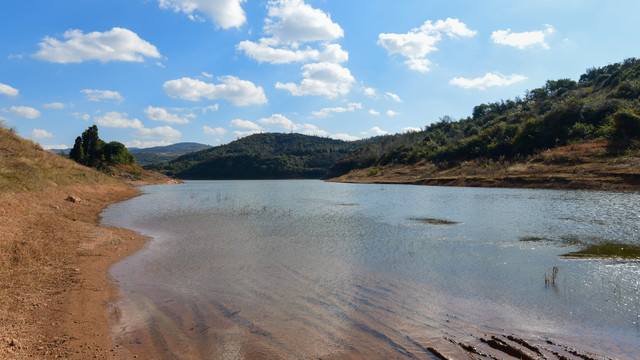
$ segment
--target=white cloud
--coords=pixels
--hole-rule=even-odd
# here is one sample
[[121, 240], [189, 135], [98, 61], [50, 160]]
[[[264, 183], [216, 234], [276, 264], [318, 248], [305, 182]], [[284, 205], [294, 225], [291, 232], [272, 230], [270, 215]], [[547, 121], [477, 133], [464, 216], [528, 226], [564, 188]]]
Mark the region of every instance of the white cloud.
[[315, 9], [301, 0], [275, 0], [269, 2], [267, 7], [269, 19], [267, 19], [263, 30], [266, 34], [271, 35], [273, 39], [279, 43], [284, 43], [288, 44], [321, 41], [328, 42], [344, 37], [344, 31], [338, 24], [333, 22], [328, 14], [319, 9]]
[[166, 9], [170, 9], [176, 12], [182, 12], [188, 15], [191, 20], [201, 20], [196, 11], [203, 13], [210, 18], [218, 25], [222, 28], [226, 29], [234, 27], [238, 28], [246, 22], [246, 15], [240, 4], [246, 0], [158, 0], [161, 8]]
[[261, 133], [264, 131], [258, 130], [252, 130], [250, 131], [233, 131], [232, 134], [234, 137], [239, 138], [245, 137], [248, 136], [255, 134]]
[[363, 91], [365, 95], [370, 97], [373, 98], [377, 97], [377, 93], [376, 89], [368, 87], [365, 87]]
[[332, 138], [338, 140], [349, 141], [353, 141], [360, 140], [360, 138], [358, 137], [342, 133], [338, 133], [330, 136]]
[[367, 112], [371, 115], [375, 115], [374, 116], [380, 115], [380, 112], [373, 109], [371, 109]]
[[41, 139], [53, 137], [53, 134], [45, 130], [41, 129], [34, 129], [30, 134], [31, 137], [37, 139]]
[[271, 46], [272, 41], [263, 38], [257, 43], [248, 40], [240, 42], [237, 46], [237, 49], [245, 52], [243, 53], [261, 63], [265, 62], [273, 64], [286, 64], [296, 62], [327, 62], [342, 63], [348, 61], [348, 52], [343, 50], [339, 44], [325, 44], [323, 50], [321, 51], [308, 47], [302, 50], [296, 48], [292, 49], [287, 47], [276, 48]]
[[378, 44], [386, 49], [390, 55], [397, 54], [401, 55], [407, 58], [405, 62], [410, 69], [421, 72], [426, 72], [430, 70], [431, 61], [425, 57], [430, 53], [438, 49], [434, 46], [442, 40], [443, 34], [451, 38], [462, 37], [472, 37], [476, 35], [477, 31], [471, 30], [463, 23], [456, 19], [447, 18], [446, 20], [439, 20], [434, 23], [427, 21], [419, 28], [415, 28], [404, 34], [390, 33], [383, 33], [379, 34]]
[[0, 83], [0, 94], [5, 95], [12, 97], [18, 96], [19, 92], [19, 90], [12, 87], [6, 84]]
[[4, 109], [2, 110], [6, 112], [12, 113], [18, 116], [29, 119], [34, 119], [40, 117], [41, 113], [41, 112], [36, 109], [32, 107], [24, 106], [11, 106], [8, 110]]
[[140, 137], [147, 138], [175, 139], [181, 137], [180, 131], [174, 129], [169, 126], [161, 126], [163, 127], [147, 128], [142, 127], [137, 130], [135, 135]]
[[471, 89], [473, 88], [483, 90], [488, 87], [503, 86], [507, 86], [517, 82], [523, 81], [527, 79], [525, 76], [519, 75], [511, 75], [507, 76], [496, 72], [492, 73], [488, 73], [483, 77], [470, 79], [459, 77], [451, 79], [448, 83], [467, 89]]
[[2, 116], [0, 116], [0, 123], [2, 122], [9, 121], [11, 120]]
[[41, 145], [44, 150], [64, 150], [69, 149], [69, 146], [63, 144], [61, 145]]
[[190, 122], [189, 119], [180, 117], [176, 114], [169, 113], [166, 109], [159, 107], [155, 107], [149, 106], [143, 110], [148, 117], [148, 118], [154, 121], [158, 121], [175, 124], [186, 124]]
[[319, 111], [312, 111], [313, 116], [318, 117], [327, 117], [331, 112], [339, 113], [352, 112], [356, 110], [362, 109], [362, 104], [360, 103], [349, 103], [347, 107], [338, 107], [324, 108]]
[[262, 87], [258, 86], [247, 80], [242, 80], [233, 76], [223, 76], [218, 79], [223, 83], [217, 85], [186, 77], [181, 79], [171, 80], [164, 83], [163, 88], [168, 96], [193, 101], [198, 101], [203, 97], [211, 100], [218, 99], [226, 99], [232, 102], [237, 106], [242, 106], [268, 103]]
[[201, 72], [203, 73], [201, 74], [207, 78], [213, 78], [213, 75], [206, 72]]
[[173, 144], [172, 142], [166, 141], [146, 141], [135, 140], [128, 142], [124, 142], [124, 145], [128, 148], [146, 148], [160, 146], [165, 146]]
[[53, 103], [49, 103], [42, 105], [46, 108], [55, 109], [63, 109], [65, 108], [65, 104], [58, 102], [54, 102]]
[[491, 35], [490, 39], [491, 39], [493, 43], [515, 47], [519, 49], [524, 49], [533, 46], [539, 46], [544, 49], [548, 49], [550, 48], [546, 41], [546, 37], [555, 31], [553, 27], [547, 24], [545, 30], [516, 33], [512, 33], [511, 29], [494, 31]]
[[403, 101], [398, 95], [390, 92], [386, 92], [385, 95], [388, 98], [399, 103], [402, 103]]
[[246, 129], [257, 131], [261, 131], [262, 127], [259, 125], [251, 121], [239, 119], [235, 119], [230, 122], [230, 126], [232, 127]]
[[84, 89], [80, 91], [87, 95], [87, 100], [96, 102], [100, 102], [103, 100], [113, 100], [117, 102], [122, 102], [124, 99], [118, 91], [102, 90]]
[[368, 132], [362, 133], [365, 135], [370, 134], [376, 136], [386, 135], [390, 134], [388, 132], [383, 130], [379, 127], [378, 126], [374, 126]]
[[108, 112], [102, 116], [98, 116], [94, 118], [94, 123], [101, 126], [115, 128], [129, 128], [140, 129], [144, 128], [144, 127], [140, 120], [136, 118], [130, 120], [127, 113], [112, 112]]
[[219, 109], [219, 105], [217, 104], [215, 104], [210, 106], [204, 107], [201, 108], [203, 114], [205, 114], [209, 111], [217, 111]]
[[386, 113], [387, 116], [391, 117], [400, 115], [401, 114], [392, 110], [388, 110]]
[[58, 63], [80, 63], [86, 61], [97, 60], [101, 62], [116, 61], [143, 62], [145, 57], [160, 58], [160, 54], [156, 47], [148, 42], [143, 40], [135, 33], [127, 29], [115, 27], [109, 31], [103, 32], [93, 32], [85, 34], [80, 30], [67, 30], [63, 36], [65, 40], [61, 41], [47, 35], [40, 44], [40, 50], [32, 56], [43, 61]]
[[280, 114], [274, 114], [268, 118], [261, 118], [258, 122], [265, 126], [274, 126], [280, 128], [289, 130], [289, 129], [293, 130], [297, 130], [297, 126], [290, 120], [284, 116]]
[[407, 132], [405, 133], [412, 132], [418, 132], [422, 131], [422, 129], [415, 127], [404, 127], [403, 129], [402, 127], [402, 132]]
[[334, 63], [322, 62], [324, 63], [315, 63], [307, 64], [302, 67], [304, 78], [299, 85], [292, 83], [284, 83], [277, 82], [275, 86], [278, 89], [283, 89], [288, 90], [293, 96], [314, 95], [323, 95], [329, 98], [334, 98], [340, 95], [345, 95], [350, 92], [351, 87], [355, 80], [348, 69]]
[[76, 112], [72, 113], [72, 115], [77, 118], [80, 119], [87, 121], [89, 120], [91, 116], [89, 114], [83, 113]]
[[204, 127], [203, 125], [203, 130], [204, 134], [216, 136], [223, 135], [227, 133], [227, 132], [228, 131], [221, 127], [213, 128], [210, 127], [205, 125]]

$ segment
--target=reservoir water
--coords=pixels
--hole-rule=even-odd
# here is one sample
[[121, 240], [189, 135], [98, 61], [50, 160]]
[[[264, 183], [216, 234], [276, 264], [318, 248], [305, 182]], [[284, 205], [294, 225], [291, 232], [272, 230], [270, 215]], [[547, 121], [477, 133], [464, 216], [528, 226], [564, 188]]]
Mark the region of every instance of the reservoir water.
[[[289, 181], [194, 181], [183, 184], [142, 187], [143, 195], [110, 207], [103, 212], [103, 224], [133, 229], [152, 238], [144, 249], [110, 268], [123, 296], [116, 305], [119, 320], [113, 327], [114, 340], [127, 352], [148, 358], [189, 359], [427, 358], [509, 358], [509, 351], [550, 358], [600, 355], [611, 358], [637, 359], [640, 352], [640, 193], [437, 187], [327, 183], [313, 180]], [[583, 250], [612, 248], [617, 256], [595, 257], [567, 257], [562, 255]]]

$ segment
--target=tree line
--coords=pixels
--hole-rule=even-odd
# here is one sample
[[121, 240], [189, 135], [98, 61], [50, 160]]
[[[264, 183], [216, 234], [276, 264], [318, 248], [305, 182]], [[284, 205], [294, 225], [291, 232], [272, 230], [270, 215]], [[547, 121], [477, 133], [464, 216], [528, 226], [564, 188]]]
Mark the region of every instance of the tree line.
[[93, 125], [83, 132], [82, 135], [76, 138], [74, 145], [69, 154], [69, 158], [83, 165], [96, 168], [102, 168], [108, 165], [117, 165], [119, 164], [130, 165], [135, 162], [135, 158], [122, 143], [115, 141], [107, 143], [99, 138], [97, 125]]

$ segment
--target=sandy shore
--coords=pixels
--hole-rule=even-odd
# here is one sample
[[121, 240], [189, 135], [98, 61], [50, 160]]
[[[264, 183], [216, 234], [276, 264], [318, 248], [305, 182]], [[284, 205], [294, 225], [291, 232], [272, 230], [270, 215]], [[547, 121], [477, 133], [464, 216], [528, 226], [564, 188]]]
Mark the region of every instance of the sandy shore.
[[0, 232], [3, 242], [13, 244], [11, 249], [13, 257], [8, 267], [3, 266], [10, 280], [0, 286], [0, 293], [4, 304], [0, 309], [0, 358], [6, 359], [47, 358], [90, 359], [112, 359], [118, 356], [111, 339], [112, 318], [118, 314], [109, 307], [117, 298], [117, 288], [108, 274], [109, 266], [144, 246], [146, 238], [129, 230], [100, 226], [100, 212], [109, 205], [137, 196], [140, 191], [129, 185], [115, 183], [107, 185], [58, 188], [54, 187], [37, 194], [7, 194], [0, 198]]

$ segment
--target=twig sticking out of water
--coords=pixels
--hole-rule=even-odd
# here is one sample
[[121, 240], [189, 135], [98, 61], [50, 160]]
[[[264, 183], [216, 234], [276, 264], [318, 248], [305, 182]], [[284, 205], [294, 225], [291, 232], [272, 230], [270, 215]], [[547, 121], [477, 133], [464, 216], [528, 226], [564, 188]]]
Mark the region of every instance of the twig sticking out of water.
[[545, 281], [545, 287], [551, 286], [555, 286], [555, 282], [557, 278], [559, 270], [559, 266], [555, 266], [549, 271], [545, 272], [545, 277], [544, 275]]

